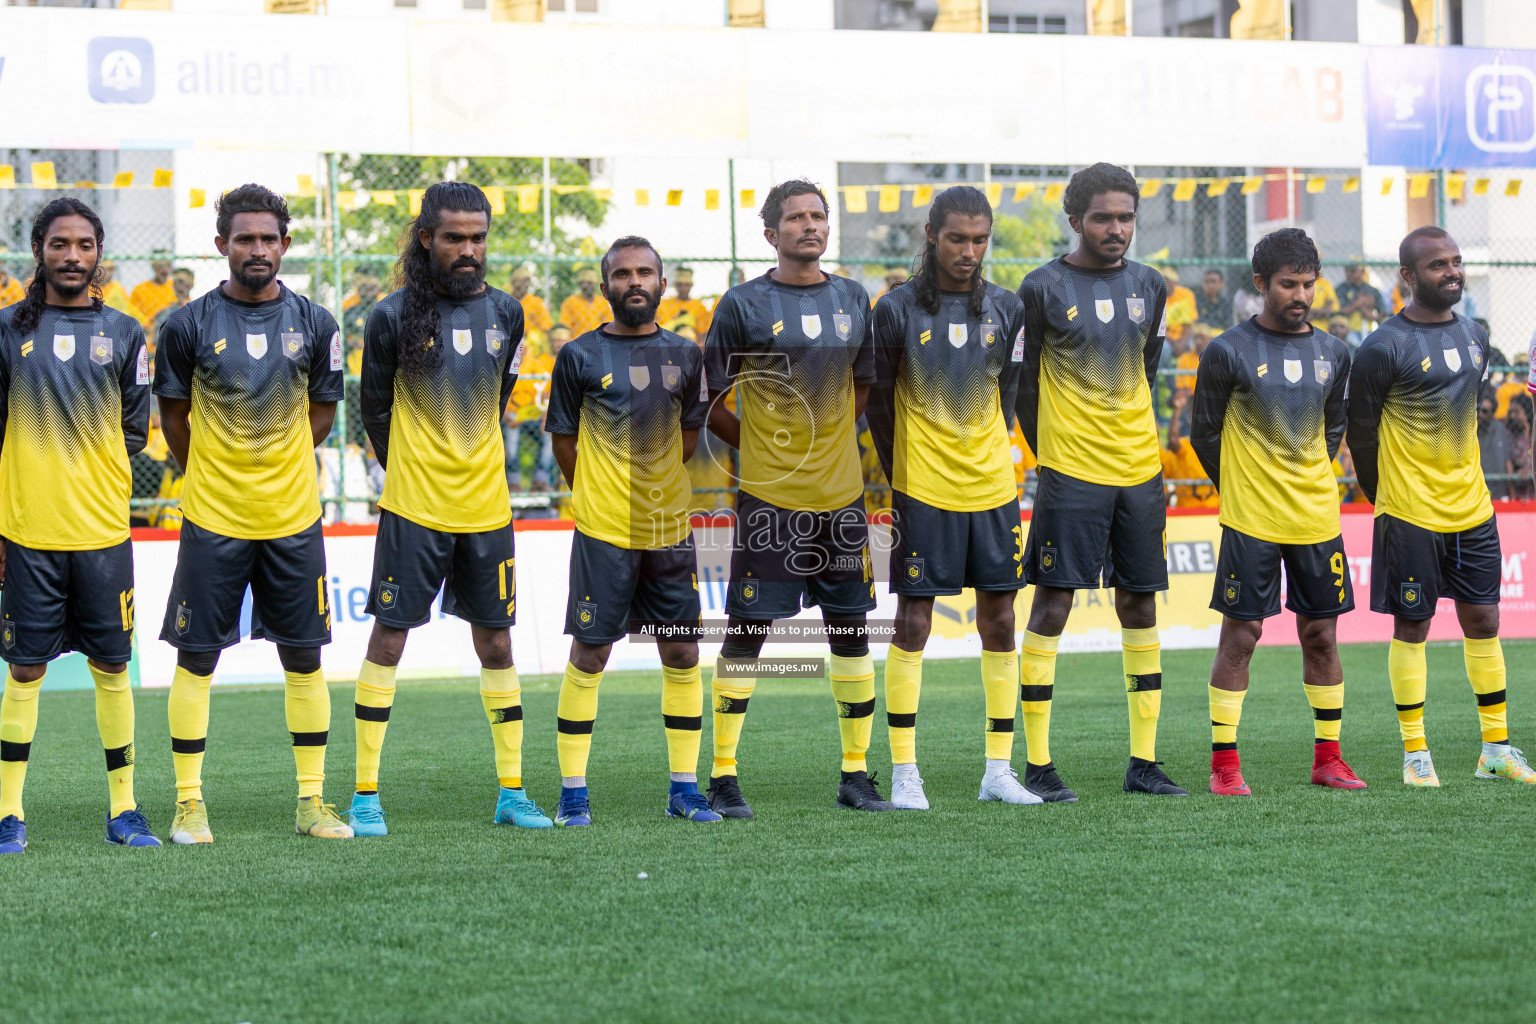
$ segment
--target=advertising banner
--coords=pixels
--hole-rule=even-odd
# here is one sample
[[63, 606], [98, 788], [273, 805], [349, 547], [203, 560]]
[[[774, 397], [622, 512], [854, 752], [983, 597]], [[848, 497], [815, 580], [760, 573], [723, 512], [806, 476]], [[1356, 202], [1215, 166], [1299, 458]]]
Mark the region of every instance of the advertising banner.
[[1371, 164], [1433, 169], [1458, 169], [1536, 166], [1536, 51], [1416, 46], [1367, 48], [1366, 105], [1369, 160]]

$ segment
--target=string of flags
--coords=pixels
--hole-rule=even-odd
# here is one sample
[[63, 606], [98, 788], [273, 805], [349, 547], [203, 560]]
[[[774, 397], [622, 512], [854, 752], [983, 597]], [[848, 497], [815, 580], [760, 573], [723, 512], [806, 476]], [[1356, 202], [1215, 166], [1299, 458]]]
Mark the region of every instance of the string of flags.
[[[1334, 184], [1345, 194], [1359, 193], [1363, 184], [1360, 174], [1267, 173], [1254, 175], [1214, 177], [1152, 177], [1139, 179], [1141, 198], [1152, 199], [1169, 189], [1174, 202], [1189, 202], [1201, 194], [1215, 199], [1235, 190], [1243, 196], [1256, 194], [1266, 183], [1289, 182], [1311, 194], [1326, 193]], [[133, 171], [118, 172], [110, 184], [87, 181], [59, 182], [53, 162], [31, 162], [29, 182], [18, 182], [14, 166], [0, 163], [0, 189], [81, 190], [172, 189], [173, 170], [154, 168], [148, 184], [140, 184]], [[927, 207], [939, 186], [932, 184], [841, 185], [827, 191], [840, 193], [845, 213], [868, 213], [873, 192], [876, 211], [884, 213]], [[1038, 196], [1047, 205], [1059, 204], [1066, 186], [1064, 179], [1021, 182], [988, 182], [982, 186], [994, 208], [1007, 200], [1018, 205]], [[1452, 200], [1491, 195], [1520, 196], [1523, 182], [1522, 178], [1494, 179], [1462, 172], [1444, 174], [1445, 196]], [[341, 211], [355, 211], [372, 204], [384, 206], [406, 205], [413, 216], [419, 213], [424, 189], [339, 190], [336, 203]], [[524, 215], [540, 211], [544, 197], [542, 184], [482, 186], [495, 216], [513, 210]], [[728, 194], [722, 189], [633, 189], [632, 198], [634, 207], [664, 206], [681, 208], [701, 191], [704, 211], [718, 211]], [[1380, 196], [1403, 194], [1416, 199], [1428, 197], [1437, 175], [1420, 172], [1380, 178]], [[601, 203], [614, 202], [616, 190], [600, 186], [556, 184], [549, 187], [554, 195], [588, 194]], [[295, 196], [315, 199], [321, 193], [312, 175], [297, 175]], [[207, 205], [208, 189], [188, 188], [188, 207], [197, 208]], [[738, 199], [740, 209], [756, 209], [757, 189], [740, 189]]]

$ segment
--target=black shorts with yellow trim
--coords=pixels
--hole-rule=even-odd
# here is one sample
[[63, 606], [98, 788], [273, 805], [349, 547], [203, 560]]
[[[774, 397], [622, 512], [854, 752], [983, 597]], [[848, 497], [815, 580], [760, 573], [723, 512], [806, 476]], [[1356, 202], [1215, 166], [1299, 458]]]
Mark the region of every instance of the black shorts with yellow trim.
[[1354, 608], [1354, 596], [1341, 536], [1313, 544], [1286, 545], [1263, 540], [1223, 525], [1216, 578], [1210, 607], [1230, 618], [1251, 621], [1266, 619], [1281, 612], [1281, 568], [1285, 576], [1285, 608], [1293, 613], [1316, 619], [1336, 617]]
[[1157, 592], [1169, 589], [1165, 542], [1166, 506], [1162, 473], [1136, 486], [1112, 486], [1088, 482], [1046, 467], [1040, 467], [1024, 563], [1025, 583], [1070, 590], [1116, 587], [1133, 592]]
[[702, 634], [695, 545], [691, 535], [677, 544], [659, 549], [625, 549], [575, 530], [570, 561], [570, 585], [565, 633], [590, 646], [614, 643], [628, 634], [644, 633], [662, 640], [697, 641]]
[[425, 526], [383, 509], [379, 519], [369, 599], [365, 610], [384, 626], [405, 630], [425, 624], [431, 618], [431, 607], [440, 590], [444, 593], [442, 612], [489, 629], [508, 628], [515, 623], [516, 594], [514, 529], [511, 523], [495, 530], [467, 533], [446, 532]]
[[1023, 588], [1023, 523], [1016, 498], [997, 508], [973, 512], [945, 510], [892, 490], [892, 547], [890, 557], [890, 591], [899, 595], [914, 596], [958, 595], [965, 587], [985, 591], [1013, 591]]
[[134, 572], [131, 540], [107, 548], [75, 551], [42, 550], [7, 542], [3, 595], [0, 599], [0, 653], [7, 663], [27, 665], [46, 663], [66, 651], [78, 651], [104, 664], [123, 664], [131, 660], [134, 619]]
[[1459, 602], [1486, 606], [1499, 603], [1503, 568], [1500, 540], [1495, 517], [1464, 531], [1444, 533], [1430, 530], [1383, 513], [1376, 516], [1374, 523], [1371, 580], [1371, 611], [1411, 620], [1423, 620], [1433, 617], [1439, 597], [1448, 596]]
[[250, 637], [265, 638], [285, 647], [312, 648], [331, 642], [331, 623], [323, 537], [319, 518], [309, 528], [291, 536], [260, 540], [227, 537], [184, 520], [181, 530], [176, 569], [160, 637], [178, 650], [201, 652], [221, 650], [240, 642], [242, 609], [247, 586], [251, 593]]
[[876, 606], [867, 518], [862, 495], [843, 507], [829, 511], [790, 510], [769, 503], [742, 490], [737, 503], [726, 614], [752, 620], [769, 620], [794, 616], [803, 607], [820, 606], [828, 616], [865, 614]]

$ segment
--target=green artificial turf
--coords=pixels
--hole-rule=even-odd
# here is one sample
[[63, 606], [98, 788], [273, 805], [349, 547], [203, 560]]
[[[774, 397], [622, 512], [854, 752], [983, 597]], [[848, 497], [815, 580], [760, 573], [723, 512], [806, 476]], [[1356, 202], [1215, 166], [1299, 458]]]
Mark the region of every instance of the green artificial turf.
[[[106, 794], [90, 694], [45, 693], [26, 793], [31, 850], [0, 860], [0, 1019], [7, 1021], [253, 1021], [884, 1020], [888, 1021], [1521, 1020], [1534, 1012], [1531, 855], [1536, 788], [1472, 779], [1479, 744], [1475, 710], [1457, 646], [1431, 646], [1428, 729], [1444, 788], [1406, 789], [1382, 646], [1347, 648], [1344, 753], [1372, 788], [1351, 794], [1310, 787], [1311, 725], [1294, 649], [1260, 650], [1239, 736], [1252, 800], [1208, 796], [1207, 652], [1166, 652], [1161, 748], [1170, 776], [1196, 794], [1188, 800], [1123, 795], [1127, 715], [1116, 654], [1060, 657], [1052, 753], [1081, 804], [1017, 808], [976, 802], [984, 711], [976, 661], [933, 661], [926, 666], [917, 745], [933, 811], [866, 816], [834, 808], [838, 728], [825, 684], [765, 681], [754, 696], [741, 750], [743, 788], [759, 818], [703, 827], [662, 817], [667, 778], [657, 675], [617, 673], [605, 680], [589, 773], [596, 823], [585, 830], [534, 832], [489, 825], [496, 792], [487, 727], [474, 684], [402, 684], [389, 730], [381, 790], [394, 834], [382, 839], [325, 842], [292, 835], [293, 775], [279, 688], [216, 692], [204, 779], [216, 845], [129, 852], [101, 843]], [[138, 789], [146, 815], [164, 837], [174, 800], [163, 692], [138, 692]], [[526, 678], [526, 776], [531, 793], [551, 811], [558, 786], [553, 723], [558, 678]], [[1506, 644], [1515, 742], [1536, 732], [1535, 646]], [[344, 807], [352, 775], [351, 687], [334, 687], [329, 796]], [[888, 775], [882, 698], [870, 764]]]

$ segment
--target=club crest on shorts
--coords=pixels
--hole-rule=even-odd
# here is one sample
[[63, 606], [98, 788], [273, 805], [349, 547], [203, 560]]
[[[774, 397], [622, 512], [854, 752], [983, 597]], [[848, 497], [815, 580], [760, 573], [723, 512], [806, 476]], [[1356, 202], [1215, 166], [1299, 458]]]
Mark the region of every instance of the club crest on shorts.
[[1040, 571], [1043, 573], [1050, 573], [1054, 571], [1056, 567], [1058, 554], [1053, 547], [1045, 546], [1040, 549], [1038, 560]]
[[174, 631], [179, 636], [185, 636], [190, 631], [191, 619], [191, 609], [187, 607], [183, 606], [177, 608], [174, 623]]
[[597, 606], [596, 602], [586, 601], [578, 601], [576, 605], [578, 621], [582, 627], [590, 627], [596, 619]]
[[833, 315], [834, 326], [835, 334], [839, 340], [846, 341], [851, 338], [852, 328], [851, 315], [839, 313]]
[[738, 583], [738, 594], [743, 604], [754, 604], [758, 597], [758, 592], [760, 584], [754, 580], [746, 580]]
[[461, 355], [467, 355], [473, 347], [472, 330], [466, 329], [453, 329], [451, 339], [454, 350]]
[[1302, 376], [1302, 364], [1300, 360], [1287, 359], [1283, 361], [1283, 371], [1285, 378], [1288, 382], [1293, 384], [1299, 382]]
[[75, 338], [74, 334], [62, 335], [55, 334], [53, 340], [53, 352], [60, 361], [69, 361], [75, 353]]
[[801, 319], [802, 325], [802, 331], [806, 338], [813, 339], [819, 337], [821, 330], [821, 319], [819, 314], [812, 314], [810, 315], [802, 315]]
[[504, 346], [506, 337], [505, 333], [499, 330], [487, 329], [485, 333], [485, 343], [487, 353], [493, 356], [499, 356]]
[[1235, 605], [1239, 601], [1241, 585], [1240, 581], [1233, 579], [1229, 579], [1223, 583], [1223, 601], [1229, 606]]
[[1400, 597], [1402, 606], [1406, 608], [1417, 608], [1421, 606], [1422, 598], [1422, 587], [1414, 582], [1400, 584]]
[[681, 368], [673, 365], [661, 366], [662, 383], [666, 391], [674, 393], [679, 390], [681, 379]]
[[1314, 376], [1317, 383], [1322, 384], [1326, 384], [1331, 378], [1331, 363], [1326, 360], [1315, 360], [1313, 364], [1314, 366]]
[[636, 390], [643, 390], [647, 388], [651, 380], [649, 366], [631, 366], [629, 369], [629, 379], [632, 387]]
[[1127, 314], [1132, 323], [1137, 324], [1144, 323], [1146, 310], [1144, 298], [1131, 297], [1126, 299]]
[[1096, 301], [1095, 306], [1096, 315], [1101, 322], [1108, 323], [1112, 321], [1114, 317], [1114, 305], [1112, 299], [1102, 299]]
[[6, 650], [10, 650], [14, 648], [18, 638], [17, 628], [15, 623], [7, 619], [0, 628], [0, 642]]
[[923, 582], [924, 568], [924, 558], [909, 558], [904, 561], [906, 582], [915, 584]]
[[283, 354], [291, 360], [297, 360], [302, 356], [304, 347], [304, 336], [299, 333], [281, 333], [280, 338]]
[[262, 359], [269, 349], [265, 333], [246, 334], [246, 347], [249, 355], [254, 359]]
[[379, 587], [378, 600], [381, 607], [388, 609], [396, 606], [398, 602], [399, 584], [388, 582], [380, 582]]
[[102, 336], [96, 336], [91, 339], [89, 358], [93, 364], [105, 366], [112, 362], [113, 339]]
[[1443, 350], [1444, 362], [1449, 369], [1454, 372], [1460, 370], [1462, 365], [1460, 350], [1452, 347], [1448, 347]]
[[968, 325], [964, 323], [951, 323], [949, 326], [948, 339], [952, 346], [958, 348], [962, 347], [968, 339]]

